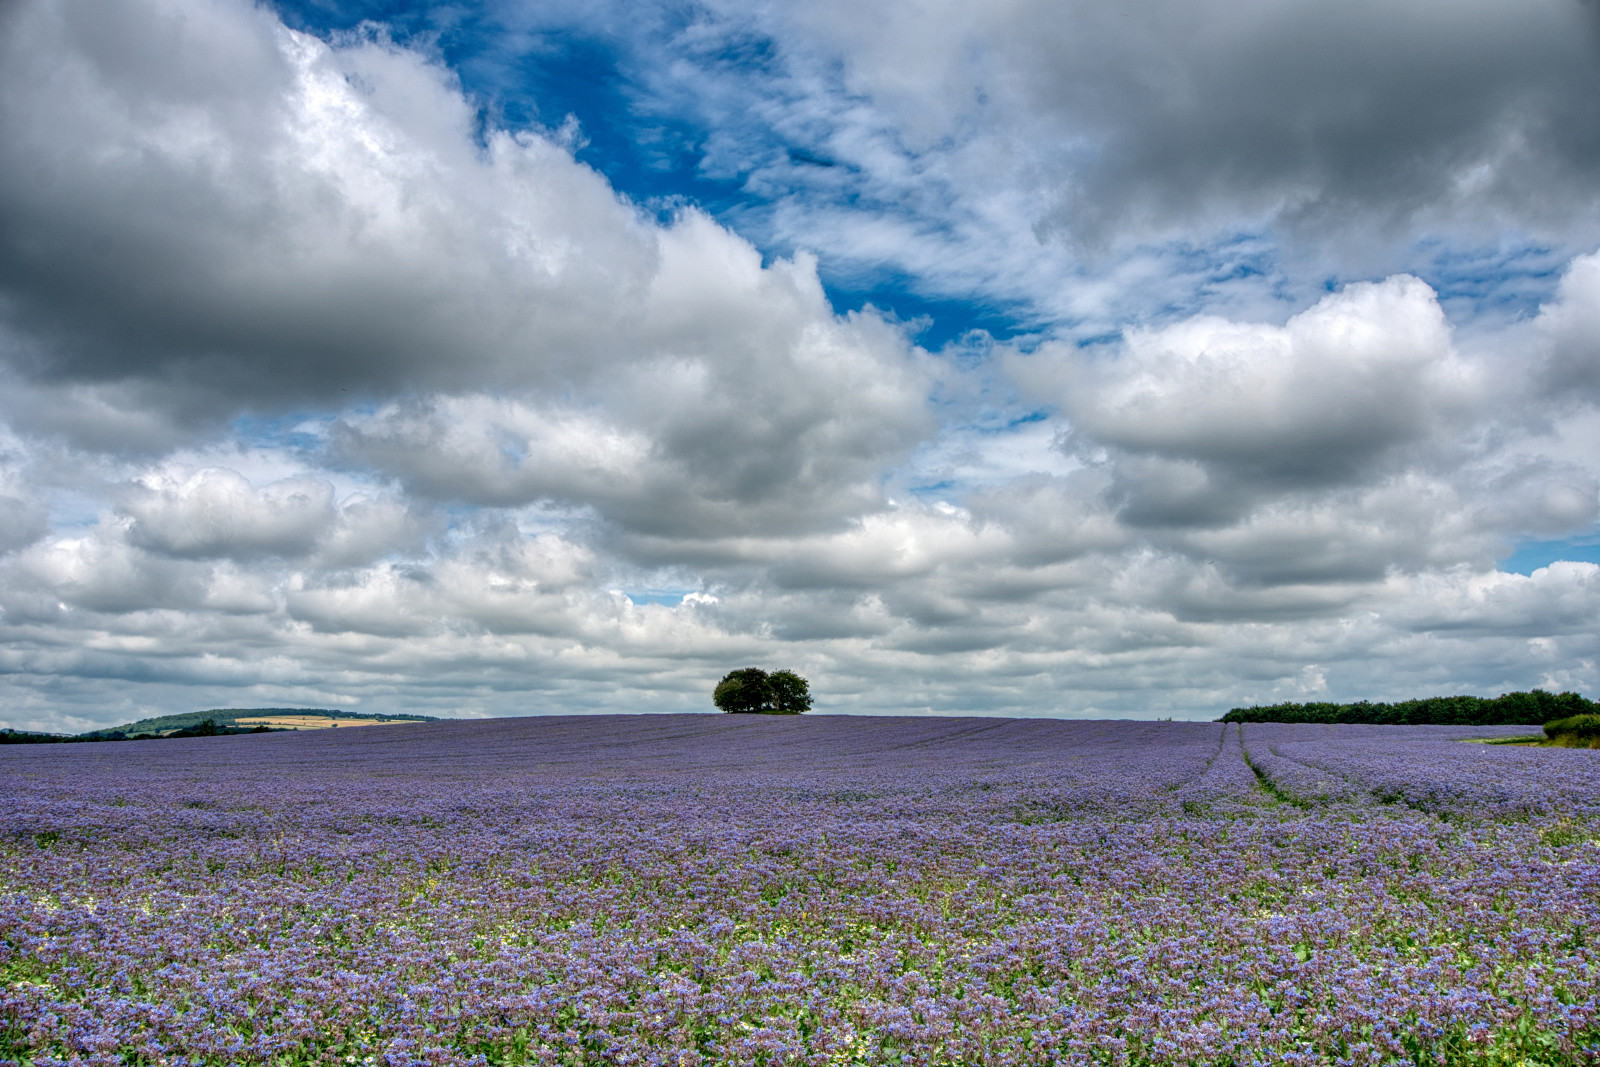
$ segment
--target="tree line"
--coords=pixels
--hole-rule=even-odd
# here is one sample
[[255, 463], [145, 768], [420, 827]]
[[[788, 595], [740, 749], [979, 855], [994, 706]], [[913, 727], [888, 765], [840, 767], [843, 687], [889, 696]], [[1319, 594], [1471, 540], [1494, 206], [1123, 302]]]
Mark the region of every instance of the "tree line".
[[1315, 723], [1417, 725], [1537, 725], [1573, 716], [1600, 712], [1600, 706], [1574, 692], [1553, 693], [1536, 689], [1488, 698], [1467, 695], [1430, 697], [1392, 703], [1364, 701], [1344, 704], [1327, 702], [1295, 703], [1233, 708], [1217, 721], [1248, 723]]
[[262, 725], [247, 727], [219, 725], [210, 717], [198, 723], [169, 732], [128, 732], [120, 730], [97, 731], [79, 735], [64, 735], [0, 729], [0, 744], [75, 743], [87, 743], [132, 740], [157, 740], [277, 732], [275, 728]]

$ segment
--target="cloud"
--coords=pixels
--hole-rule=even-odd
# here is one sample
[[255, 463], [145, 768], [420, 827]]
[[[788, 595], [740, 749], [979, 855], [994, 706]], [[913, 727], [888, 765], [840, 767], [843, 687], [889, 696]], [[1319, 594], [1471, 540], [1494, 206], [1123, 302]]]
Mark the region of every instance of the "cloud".
[[1466, 399], [1466, 371], [1453, 356], [1449, 327], [1431, 289], [1418, 279], [1400, 276], [1378, 284], [1355, 284], [1293, 317], [1282, 328], [1202, 317], [1161, 329], [1129, 331], [1125, 351], [1113, 360], [1067, 364], [1070, 377], [1062, 386], [1065, 411], [1094, 440], [1140, 454], [1197, 460], [1219, 467], [1287, 478], [1299, 484], [1343, 477], [1396, 445], [1430, 432], [1441, 412]]
[[[332, 47], [240, 4], [132, 0], [118, 11], [130, 46], [109, 47], [104, 26], [50, 5], [22, 5], [8, 15], [0, 126], [11, 149], [0, 163], [0, 203], [14, 220], [0, 249], [13, 370], [29, 400], [12, 412], [17, 427], [103, 450], [172, 447], [187, 425], [215, 435], [233, 413], [294, 410], [296, 404], [374, 400], [378, 411], [341, 425], [340, 455], [394, 474], [428, 497], [502, 506], [547, 499], [595, 506], [627, 527], [678, 534], [830, 523], [881, 505], [875, 480], [928, 430], [927, 379], [898, 326], [870, 313], [834, 316], [808, 256], [764, 264], [757, 249], [691, 208], [664, 226], [636, 211], [553, 134], [478, 130], [477, 117], [448, 72], [374, 34]], [[130, 498], [144, 542], [178, 554], [218, 550], [193, 514], [169, 522]], [[308, 511], [294, 536], [315, 537]]]
[[30, 544], [45, 536], [49, 531], [48, 510], [31, 493], [32, 483], [28, 469], [29, 464], [24, 444], [14, 438], [0, 437], [0, 556]]
[[1009, 0], [1001, 3], [774, 4], [713, 1], [684, 16], [649, 5], [491, 5], [470, 17], [491, 47], [456, 34], [464, 65], [500, 91], [517, 92], [510, 71], [551, 58], [601, 58], [610, 110], [593, 93], [561, 97], [605, 142], [593, 155], [643, 187], [682, 196], [686, 184], [766, 249], [817, 251], [825, 278], [851, 301], [917, 296], [981, 305], [964, 313], [982, 324], [1094, 337], [1136, 321], [1168, 321], [1206, 311], [1251, 317], [1304, 305], [1328, 279], [1357, 280], [1404, 271], [1460, 281], [1459, 299], [1531, 309], [1547, 292], [1548, 278], [1531, 274], [1525, 294], [1469, 292], [1484, 256], [1549, 258], [1546, 267], [1600, 243], [1600, 205], [1589, 177], [1600, 154], [1600, 124], [1588, 104], [1600, 87], [1591, 4], [1553, 0], [1511, 6], [1480, 0], [1444, 8], [1421, 0], [1323, 5]]
[[1065, 5], [1022, 0], [975, 9], [959, 4], [888, 5], [868, 13], [840, 2], [762, 11], [792, 52], [809, 46], [843, 63], [842, 85], [886, 114], [886, 124], [920, 147], [968, 137], [996, 146], [990, 167], [1026, 171], [1058, 200], [1052, 220], [1078, 242], [1117, 242], [1265, 219], [1345, 241], [1356, 228], [1439, 224], [1491, 230], [1509, 224], [1553, 232], [1579, 218], [1593, 225], [1596, 201], [1587, 176], [1600, 158], [1600, 123], [1586, 104], [1600, 87], [1589, 14], [1570, 0], [1545, 0], [1513, 7], [1484, 1], [1442, 7], [1422, 2], [1293, 5], [1152, 0], [1110, 6], [1086, 1]]
[[1542, 384], [1549, 399], [1561, 405], [1576, 401], [1591, 405], [1600, 403], [1600, 253], [1576, 257], [1563, 274], [1556, 299], [1542, 309], [1538, 322], [1546, 347]]
[[1159, 329], [1131, 329], [1113, 351], [1044, 346], [1032, 355], [1010, 357], [1010, 366], [1032, 394], [1059, 405], [1072, 424], [1065, 446], [1104, 470], [1110, 482], [1107, 492], [1122, 523], [1142, 530], [1218, 530], [1249, 522], [1259, 508], [1287, 504], [1303, 513], [1316, 494], [1383, 484], [1419, 461], [1436, 441], [1447, 438], [1482, 412], [1487, 397], [1482, 369], [1457, 354], [1450, 329], [1432, 290], [1414, 277], [1398, 276], [1381, 283], [1359, 283], [1332, 294], [1278, 326], [1203, 316]]
[[0, 495], [0, 554], [12, 551], [37, 541], [48, 532], [48, 520], [46, 510], [35, 500], [12, 495]]
[[131, 521], [130, 542], [160, 554], [181, 558], [247, 557], [258, 554], [294, 556], [307, 554], [333, 525], [336, 515], [332, 484], [304, 475], [255, 490], [236, 472], [208, 468], [177, 484], [154, 478], [134, 487], [119, 509]]
[[1559, 561], [1528, 575], [1497, 573], [1449, 577], [1425, 576], [1408, 583], [1419, 596], [1406, 598], [1407, 602], [1396, 611], [1405, 626], [1418, 633], [1473, 633], [1496, 636], [1513, 633], [1550, 642], [1571, 643], [1591, 657], [1596, 647], [1592, 627], [1600, 606], [1600, 566], [1587, 562]]
[[121, 614], [195, 608], [205, 599], [204, 573], [177, 561], [154, 558], [125, 543], [113, 530], [96, 530], [84, 536], [58, 538], [34, 545], [16, 556], [9, 566], [5, 610], [8, 621], [52, 621], [75, 609], [102, 614]]
[[229, 559], [242, 562], [269, 557], [312, 562], [315, 566], [336, 568], [368, 564], [394, 553], [416, 551], [434, 527], [427, 515], [390, 496], [358, 494], [337, 501], [332, 482], [304, 472], [255, 488], [239, 471], [211, 466], [185, 475], [152, 471], [124, 489], [115, 509], [130, 544], [159, 556], [180, 559]]
[[554, 134], [479, 129], [476, 114], [447, 71], [376, 36], [335, 47], [275, 23], [264, 10], [213, 0], [198, 5], [130, 0], [107, 22], [47, 4], [19, 4], [6, 15], [0, 113], [0, 207], [10, 220], [0, 246], [5, 329], [14, 369], [37, 388], [57, 384], [59, 413], [35, 420], [93, 446], [96, 427], [72, 406], [161, 408], [175, 418], [369, 396], [482, 387], [585, 389], [636, 363], [682, 363], [736, 386], [766, 380], [743, 362], [774, 348], [791, 375], [828, 369], [828, 352], [855, 341], [827, 307], [808, 260], [763, 267], [759, 252], [692, 210], [664, 229], [625, 201]]
[[[1594, 566], [1568, 560], [1523, 577], [1495, 569], [1521, 539], [1586, 535], [1600, 514], [1600, 258], [1589, 167], [1594, 121], [1570, 5], [1217, 5], [701, 5], [686, 20], [659, 9], [486, 7], [518, 32], [470, 47], [444, 31], [427, 47], [372, 27], [315, 37], [241, 1], [117, 0], [92, 17], [72, 5], [10, 4], [0, 23], [0, 700], [18, 725], [101, 725], [180, 707], [292, 702], [452, 714], [708, 709], [710, 685], [733, 665], [789, 666], [809, 676], [826, 711], [1202, 716], [1248, 701], [1599, 684]], [[579, 46], [613, 50], [612, 129], [538, 100], [543, 127], [505, 127], [515, 71]], [[858, 305], [880, 287], [953, 300], [923, 305], [952, 343], [930, 354], [911, 343], [922, 323]], [[583, 146], [650, 127], [660, 185]], [[962, 331], [981, 319], [1010, 339]]]
[[[1278, 326], [1204, 316], [1158, 329], [1130, 328], [1120, 345], [1078, 349], [1051, 345], [1007, 360], [1031, 395], [1058, 405], [1071, 422], [1062, 444], [1100, 478], [1097, 497], [1061, 503], [1060, 509], [1104, 525], [1095, 508], [1109, 509], [1119, 536], [1202, 564], [1238, 590], [1327, 586], [1353, 595], [1390, 575], [1464, 566], [1489, 569], [1519, 537], [1568, 535], [1588, 528], [1600, 515], [1600, 486], [1594, 466], [1557, 441], [1540, 409], [1544, 393], [1536, 375], [1541, 347], [1564, 329], [1572, 298], [1496, 340], [1503, 350], [1469, 356], [1460, 351], [1432, 289], [1413, 277], [1347, 286]], [[1570, 425], [1595, 425], [1591, 407]], [[1305, 602], [1311, 615], [1321, 611], [1318, 594]], [[1341, 594], [1328, 604], [1340, 609], [1352, 603]], [[1251, 593], [1238, 608], [1253, 611]]]
[[[906, 456], [932, 424], [926, 405], [927, 371], [908, 359], [900, 333], [874, 316], [856, 315], [830, 322], [798, 316], [787, 325], [777, 314], [760, 324], [763, 343], [724, 358], [708, 351], [712, 344], [744, 344], [739, 340], [702, 340], [680, 355], [637, 361], [625, 380], [594, 388], [586, 405], [470, 393], [389, 404], [368, 416], [345, 418], [334, 431], [335, 450], [342, 459], [394, 475], [411, 491], [434, 499], [504, 507], [545, 501], [591, 509], [626, 532], [658, 538], [699, 538], [823, 529], [882, 507], [881, 471]], [[668, 300], [682, 316], [692, 300]]]

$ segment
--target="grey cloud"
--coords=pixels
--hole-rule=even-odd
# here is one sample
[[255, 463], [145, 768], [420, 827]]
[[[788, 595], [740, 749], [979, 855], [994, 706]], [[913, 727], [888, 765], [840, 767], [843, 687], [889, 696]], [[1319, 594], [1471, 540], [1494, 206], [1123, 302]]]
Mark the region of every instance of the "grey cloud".
[[427, 584], [425, 575], [419, 575], [404, 568], [384, 567], [362, 573], [319, 576], [310, 581], [296, 580], [286, 592], [286, 609], [290, 617], [308, 623], [317, 631], [328, 634], [357, 633], [386, 638], [421, 637], [442, 627], [445, 621], [426, 612], [421, 603]]
[[391, 497], [363, 495], [339, 503], [337, 519], [316, 544], [313, 562], [319, 567], [342, 568], [366, 565], [392, 555], [412, 556], [423, 551], [429, 539], [443, 532], [443, 518], [428, 509]]
[[[490, 130], [483, 148], [474, 141], [474, 115], [449, 74], [379, 40], [336, 47], [287, 31], [245, 4], [125, 0], [127, 47], [105, 49], [102, 29], [47, 3], [10, 8], [0, 44], [0, 133], [9, 148], [0, 161], [0, 305], [12, 369], [51, 400], [51, 410], [17, 416], [46, 433], [55, 428], [87, 446], [115, 426], [95, 411], [119, 414], [136, 437], [152, 433], [132, 423], [164, 409], [173, 421], [295, 404], [486, 388], [614, 395], [619, 373], [685, 393], [652, 400], [699, 403], [698, 421], [668, 426], [667, 449], [696, 468], [748, 466], [712, 474], [739, 497], [747, 484], [806, 477], [816, 465], [876, 455], [918, 417], [895, 392], [916, 385], [899, 331], [864, 320], [836, 321], [806, 257], [764, 266], [758, 250], [691, 210], [665, 228], [643, 217], [555, 139]], [[833, 419], [817, 406], [874, 406], [882, 427], [875, 439], [859, 419]], [[217, 51], [173, 45], [185, 33], [217, 38]], [[217, 68], [233, 72], [228, 93], [213, 92]], [[150, 54], [172, 47], [156, 77]]]
[[179, 559], [225, 559], [244, 561], [271, 558], [302, 560], [321, 568], [360, 566], [398, 552], [422, 550], [427, 534], [438, 532], [437, 518], [392, 497], [360, 495], [338, 502], [332, 482], [311, 474], [298, 474], [256, 487], [235, 470], [209, 466], [184, 477], [150, 474], [123, 489], [115, 512], [126, 524], [124, 535], [129, 544], [157, 555]]
[[[1429, 286], [1403, 275], [1379, 284], [1353, 284], [1292, 318], [1281, 328], [1200, 317], [1156, 331], [1130, 331], [1123, 352], [1099, 360], [1061, 353], [1060, 399], [1077, 429], [1099, 443], [1179, 461], [1197, 461], [1233, 474], [1303, 486], [1348, 479], [1393, 446], [1431, 434], [1453, 408], [1473, 401], [1469, 371], [1455, 357], [1447, 323]], [[1023, 375], [1049, 376], [1050, 370], [1018, 366]]]
[[1600, 161], [1600, 122], [1590, 104], [1600, 91], [1593, 13], [1571, 0], [1539, 0], [1513, 5], [1483, 0], [1441, 6], [1416, 0], [1299, 4], [1151, 0], [1113, 5], [1083, 0], [1073, 3], [1017, 2], [973, 10], [965, 5], [897, 5], [869, 12], [838, 2], [769, 16], [844, 61], [846, 83], [928, 141], [979, 130], [1028, 160], [1034, 180], [1060, 197], [1055, 223], [1089, 244], [1270, 220], [1342, 241], [1362, 226], [1371, 240], [1382, 227], [1437, 224], [1486, 230], [1508, 224], [1557, 234], [1575, 219], [1595, 223], [1594, 169]]
[[[336, 50], [278, 27], [264, 11], [239, 3], [129, 0], [102, 13], [122, 25], [115, 48], [105, 46], [105, 27], [69, 6], [28, 3], [8, 6], [1, 42], [0, 201], [9, 223], [0, 234], [0, 284], [21, 372], [40, 380], [168, 382], [236, 407], [469, 380], [490, 372], [507, 381], [547, 381], [580, 372], [594, 354], [590, 323], [617, 320], [642, 292], [655, 268], [655, 237], [594, 173], [574, 163], [566, 149], [533, 135], [493, 134], [483, 152], [473, 142], [473, 116], [448, 75], [408, 53], [375, 42]], [[186, 35], [209, 43], [185, 48]]]
[[[854, 593], [834, 588], [778, 590], [752, 569], [740, 590], [670, 608], [637, 608], [597, 587], [596, 568], [610, 565], [574, 542], [501, 528], [415, 563], [280, 576], [263, 588], [235, 563], [165, 561], [194, 575], [184, 610], [116, 614], [131, 598], [155, 605], [156, 595], [138, 587], [138, 566], [103, 568], [102, 588], [122, 574], [121, 603], [87, 596], [72, 566], [31, 566], [32, 588], [76, 601], [52, 617], [22, 618], [4, 601], [0, 624], [10, 671], [58, 670], [84, 693], [102, 677], [154, 694], [186, 677], [194, 695], [227, 679], [265, 698], [311, 688], [394, 707], [499, 712], [634, 706], [643, 698], [661, 709], [702, 710], [710, 681], [731, 661], [785, 663], [811, 676], [830, 710], [1096, 711], [1209, 710], [1251, 698], [1326, 693], [1328, 684], [1359, 687], [1355, 695], [1387, 695], [1370, 657], [1429, 633], [1428, 659], [1445, 680], [1469, 687], [1504, 675], [1511, 648], [1541, 634], [1581, 644], [1596, 610], [1591, 565], [1564, 565], [1527, 580], [1455, 568], [1407, 578], [1300, 585], [1241, 586], [1179, 554], [1143, 552], [1085, 557], [1070, 571], [1033, 571], [1034, 595], [1019, 600], [1006, 591], [1003, 554], [908, 573], [885, 589]], [[283, 606], [234, 616], [228, 612], [276, 589]], [[137, 648], [160, 632], [163, 668], [137, 660]], [[93, 553], [64, 544], [44, 555], [82, 565]], [[103, 648], [96, 661], [63, 658], [51, 649]], [[991, 570], [1003, 599], [986, 600], [974, 590]], [[1307, 663], [1320, 665], [1317, 686], [1292, 688]], [[22, 581], [14, 564], [4, 577], [8, 593]]]
[[0, 495], [0, 555], [31, 544], [45, 536], [49, 532], [48, 513], [37, 501], [10, 495]]
[[[105, 27], [47, 3], [22, 3], [7, 12], [0, 64], [0, 208], [12, 222], [0, 232], [0, 352], [22, 384], [10, 415], [17, 428], [85, 448], [161, 450], [191, 433], [219, 434], [233, 413], [369, 398], [383, 414], [344, 424], [334, 458], [376, 467], [424, 496], [498, 506], [550, 500], [595, 509], [624, 529], [683, 537], [833, 524], [882, 506], [878, 477], [928, 431], [927, 380], [898, 326], [868, 313], [836, 318], [807, 256], [764, 264], [757, 249], [691, 209], [664, 227], [639, 214], [555, 138], [491, 130], [476, 144], [473, 112], [448, 73], [376, 38], [332, 46], [277, 26], [263, 11], [240, 3], [128, 0], [115, 9], [126, 48], [107, 48]], [[182, 533], [129, 500], [141, 544], [176, 554], [226, 553], [226, 532]], [[483, 429], [459, 422], [473, 406], [500, 406]], [[296, 545], [262, 543], [262, 551], [298, 552], [319, 536], [306, 524]], [[190, 35], [217, 41], [214, 49], [184, 46]]]
[[[1013, 542], [1007, 560], [1017, 570], [1034, 571], [1097, 552], [1116, 552], [1134, 543], [1124, 517], [1115, 514], [1106, 501], [1115, 499], [1115, 473], [1098, 464], [1061, 478], [1035, 473], [1010, 479], [1004, 484], [973, 493], [964, 501], [979, 522], [1007, 530]], [[1019, 591], [1032, 583], [1017, 577]]]
[[50, 529], [48, 508], [33, 495], [33, 462], [21, 442], [0, 436], [0, 556], [31, 544], [47, 535]]
[[1114, 507], [1119, 521], [1136, 529], [1176, 527], [1189, 528], [1215, 528], [1234, 524], [1246, 516], [1255, 500], [1246, 486], [1224, 472], [1219, 474], [1197, 460], [1134, 455], [1123, 457], [1114, 465], [1113, 481], [1106, 498]]
[[630, 537], [689, 540], [827, 529], [883, 506], [879, 473], [908, 453], [929, 426], [924, 375], [902, 359], [898, 337], [885, 324], [859, 318], [819, 329], [814, 323], [774, 337], [765, 350], [725, 364], [702, 357], [643, 362], [598, 405], [579, 407], [525, 402], [475, 395], [438, 398], [389, 406], [368, 419], [345, 419], [333, 436], [336, 456], [392, 474], [419, 495], [489, 506], [516, 506], [545, 500], [590, 509]]
[[1394, 606], [1395, 622], [1416, 633], [1445, 634], [1513, 635], [1538, 640], [1554, 640], [1569, 634], [1591, 655], [1600, 645], [1594, 638], [1600, 619], [1600, 566], [1591, 563], [1559, 561], [1528, 576], [1496, 573], [1452, 580], [1436, 575], [1420, 576], [1411, 587], [1416, 595]]
[[[732, 25], [774, 32], [778, 96], [677, 82], [839, 166], [804, 178], [782, 152], [762, 155], [749, 181], [780, 199], [771, 225], [867, 264], [918, 263], [913, 285], [1011, 292], [1059, 334], [926, 357], [892, 318], [833, 314], [812, 256], [772, 257], [692, 208], [664, 225], [633, 210], [555, 134], [473, 136], [473, 110], [448, 73], [374, 37], [328, 44], [285, 32], [264, 8], [199, 0], [128, 0], [93, 18], [74, 5], [11, 4], [0, 28], [0, 415], [8, 424], [1, 478], [0, 597], [0, 704], [38, 725], [101, 725], [176, 706], [290, 702], [470, 715], [585, 710], [707, 710], [710, 685], [733, 664], [791, 666], [812, 678], [822, 711], [1205, 715], [1248, 701], [1600, 685], [1595, 567], [1561, 563], [1527, 578], [1494, 570], [1519, 539], [1581, 533], [1597, 515], [1599, 256], [1578, 257], [1538, 317], [1460, 339], [1434, 291], [1405, 275], [1300, 300], [1271, 271], [1237, 284], [1211, 276], [1282, 254], [1271, 238], [1187, 247], [1217, 231], [1334, 228], [1326, 254], [1340, 265], [1363, 226], [1469, 242], [1480, 227], [1586, 232], [1594, 115], [1576, 112], [1579, 42], [1563, 40], [1533, 69], [1568, 7], [1463, 5], [1345, 5], [820, 5], [699, 11], [704, 44]], [[1135, 247], [1095, 276], [1028, 227], [1046, 215], [1084, 241], [1098, 232]], [[1093, 318], [1122, 331], [1122, 341], [1078, 348], [1061, 341]], [[697, 592], [674, 607], [629, 600], [662, 578]], [[293, 412], [281, 425], [229, 424], [240, 410]], [[724, 161], [752, 142], [748, 126], [726, 132]]]
[[[1561, 299], [1534, 320], [1494, 336], [1499, 351], [1463, 356], [1430, 288], [1411, 277], [1351, 286], [1277, 326], [1203, 318], [1128, 333], [1125, 344], [1085, 351], [1050, 345], [1007, 362], [1031, 395], [1058, 403], [1073, 423], [1062, 444], [1102, 480], [1042, 504], [1047, 516], [1093, 529], [1108, 519], [1125, 546], [1144, 544], [1198, 567], [1152, 600], [1199, 619], [1302, 618], [1346, 611], [1395, 574], [1421, 574], [1454, 567], [1489, 571], [1522, 538], [1581, 534], [1600, 516], [1600, 478], [1576, 444], [1555, 454], [1562, 434], [1586, 441], [1594, 417], [1580, 390], [1563, 393], [1570, 422], [1560, 429], [1548, 420], [1543, 402], [1551, 375], [1584, 365], [1588, 257], [1580, 257], [1563, 282]], [[1025, 529], [1020, 513], [1003, 518], [1011, 529]]]
[[[19, 435], [64, 443], [68, 448], [112, 455], [161, 455], [198, 438], [213, 438], [224, 428], [230, 411], [217, 408], [215, 394], [198, 383], [126, 378], [106, 382], [24, 380], [10, 374], [0, 397], [0, 412]], [[21, 359], [11, 361], [26, 366], [43, 366], [45, 361]], [[0, 360], [5, 358], [6, 344], [0, 339]]]
[[260, 554], [290, 556], [307, 554], [333, 525], [337, 514], [331, 483], [309, 476], [287, 479], [256, 492], [243, 477], [229, 470], [207, 469], [180, 484], [134, 485], [119, 508], [132, 522], [128, 540], [135, 545], [179, 558], [246, 557]]
[[1480, 500], [1471, 503], [1462, 493], [1461, 507], [1471, 510], [1473, 525], [1483, 531], [1515, 536], [1562, 537], [1592, 525], [1600, 518], [1600, 474], [1576, 464], [1543, 457], [1532, 457], [1502, 462], [1496, 471], [1483, 473], [1478, 481]]
[[[1326, 563], [1273, 567], [1241, 563], [1236, 573], [1261, 581], [1298, 581], [1315, 574], [1372, 577], [1397, 560], [1398, 540], [1385, 537], [1371, 543], [1364, 559], [1341, 547], [1340, 523], [1385, 522], [1386, 515], [1366, 514], [1347, 490], [1381, 486], [1411, 470], [1466, 463], [1455, 438], [1465, 428], [1481, 426], [1490, 391], [1486, 369], [1457, 353], [1448, 324], [1430, 288], [1412, 277], [1349, 286], [1277, 326], [1200, 317], [1155, 330], [1131, 330], [1120, 347], [1094, 352], [1052, 345], [1007, 361], [1015, 376], [1033, 395], [1060, 405], [1072, 425], [1062, 444], [1106, 479], [1102, 498], [1124, 527], [1172, 548], [1205, 532], [1252, 529], [1263, 535], [1258, 559], [1267, 559], [1295, 543], [1308, 560], [1326, 555]], [[1279, 532], [1287, 540], [1277, 547], [1258, 520], [1267, 509], [1319, 498], [1347, 501], [1347, 518]], [[1331, 555], [1310, 545], [1323, 541]]]
[[1568, 405], [1574, 401], [1592, 405], [1600, 403], [1600, 253], [1577, 257], [1563, 275], [1556, 299], [1541, 309], [1538, 324], [1546, 347], [1540, 383], [1549, 400]]
[[5, 598], [0, 603], [7, 616], [33, 617], [46, 621], [59, 620], [65, 612], [78, 609], [96, 613], [121, 614], [200, 607], [206, 592], [205, 571], [181, 562], [152, 557], [125, 543], [114, 531], [99, 529], [83, 537], [42, 542], [14, 556], [6, 568]]
[[[965, 299], [978, 292], [1036, 327], [1093, 335], [1139, 318], [1159, 321], [1208, 306], [1253, 313], [1313, 294], [1324, 280], [1450, 267], [1452, 257], [1510, 243], [1574, 253], [1600, 240], [1600, 201], [1592, 178], [1600, 158], [1600, 122], [1590, 104], [1600, 93], [1600, 45], [1591, 4], [1574, 0], [1438, 4], [1425, 0], [1364, 0], [1342, 4], [1163, 0], [888, 3], [867, 7], [837, 0], [801, 5], [710, 0], [698, 6], [692, 32], [648, 7], [499, 5], [496, 17], [529, 33], [575, 26], [614, 43], [638, 114], [691, 114], [711, 133], [695, 146], [705, 173], [742, 184], [748, 195], [729, 216], [772, 247], [817, 249], [829, 279], [860, 290], [906, 277], [918, 292]], [[764, 63], [728, 63], [728, 54], [760, 41]], [[826, 169], [793, 162], [808, 154], [840, 164]]]
[[1588, 103], [1600, 90], [1595, 41], [1579, 27], [1579, 11], [1567, 0], [1510, 5], [1487, 2], [1448, 5], [1382, 2], [1282, 6], [1148, 4], [1134, 10], [1127, 29], [1086, 40], [1046, 30], [1035, 49], [1033, 99], [1057, 110], [1065, 126], [1086, 125], [1102, 149], [1085, 167], [1063, 203], [1062, 220], [1069, 228], [1103, 238], [1131, 218], [1169, 226], [1224, 211], [1238, 218], [1262, 213], [1315, 234], [1346, 233], [1357, 220], [1371, 228], [1442, 221], [1469, 228], [1512, 222], [1554, 234], [1574, 218], [1592, 222], [1596, 204], [1591, 177], [1600, 158], [1600, 123]]
[[893, 620], [879, 596], [850, 590], [819, 590], [808, 594], [774, 593], [761, 597], [768, 610], [773, 635], [784, 642], [813, 642], [827, 640], [869, 640], [886, 634], [893, 627]]

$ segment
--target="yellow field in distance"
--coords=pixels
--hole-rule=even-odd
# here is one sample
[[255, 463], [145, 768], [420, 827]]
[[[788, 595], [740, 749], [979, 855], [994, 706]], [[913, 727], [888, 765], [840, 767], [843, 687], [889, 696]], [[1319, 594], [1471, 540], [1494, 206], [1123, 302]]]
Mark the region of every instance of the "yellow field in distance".
[[418, 720], [394, 719], [338, 719], [326, 716], [314, 715], [281, 715], [277, 716], [261, 716], [239, 717], [234, 720], [238, 726], [247, 727], [262, 725], [275, 728], [298, 729], [313, 729], [414, 723]]

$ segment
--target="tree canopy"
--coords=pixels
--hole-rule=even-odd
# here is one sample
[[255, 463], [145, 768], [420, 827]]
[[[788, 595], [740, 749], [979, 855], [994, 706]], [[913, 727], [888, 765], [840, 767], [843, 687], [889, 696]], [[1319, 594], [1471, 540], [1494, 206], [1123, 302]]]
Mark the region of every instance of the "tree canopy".
[[1463, 725], [1490, 725], [1541, 724], [1557, 719], [1600, 711], [1600, 706], [1571, 691], [1555, 694], [1537, 689], [1527, 692], [1512, 692], [1493, 699], [1473, 696], [1434, 697], [1392, 703], [1287, 703], [1263, 707], [1234, 708], [1218, 721], [1227, 722], [1344, 723], [1409, 725], [1426, 724]]
[[714, 689], [713, 700], [716, 707], [727, 713], [799, 714], [811, 709], [812, 701], [807, 680], [792, 671], [780, 670], [769, 673], [759, 668], [748, 667], [727, 673]]

